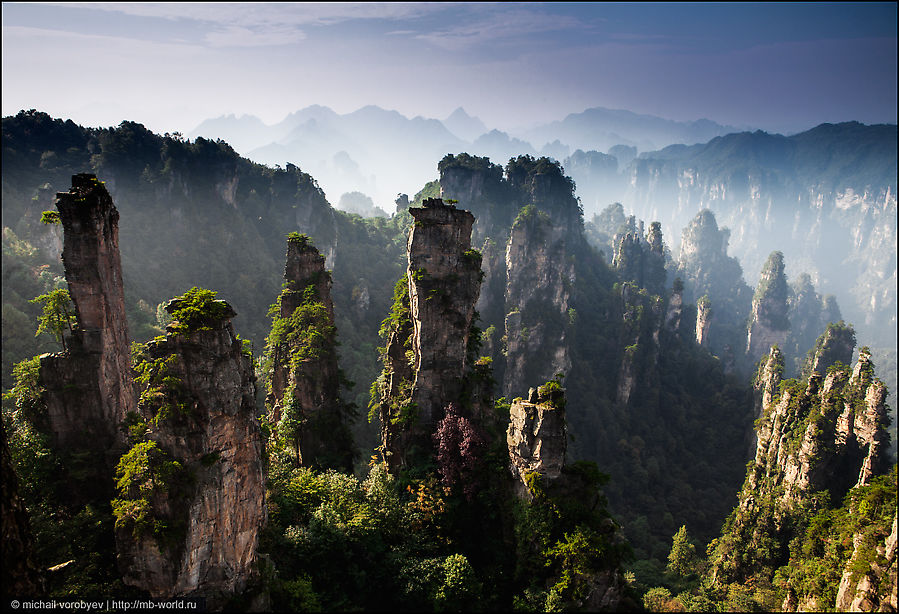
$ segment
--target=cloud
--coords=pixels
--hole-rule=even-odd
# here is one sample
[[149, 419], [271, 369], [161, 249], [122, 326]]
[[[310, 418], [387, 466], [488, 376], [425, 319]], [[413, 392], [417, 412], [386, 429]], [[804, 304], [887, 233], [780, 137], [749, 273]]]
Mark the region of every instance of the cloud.
[[418, 35], [416, 38], [450, 51], [457, 51], [490, 42], [504, 41], [514, 39], [524, 43], [527, 36], [531, 35], [568, 30], [584, 30], [587, 26], [581, 21], [570, 16], [549, 14], [531, 10], [517, 9], [502, 9], [498, 12], [487, 14], [482, 18], [460, 21], [458, 25]]
[[148, 3], [110, 3], [59, 3], [68, 7], [78, 7], [115, 12], [141, 17], [152, 17], [175, 20], [184, 19], [230, 26], [254, 27], [327, 25], [354, 19], [406, 19], [445, 10], [448, 4], [416, 3], [321, 3], [299, 2], [277, 3], [249, 3], [245, 2], [229, 3], [184, 3], [180, 2]]
[[262, 27], [252, 28], [232, 25], [207, 33], [203, 40], [212, 47], [253, 47], [290, 45], [306, 38], [305, 31], [287, 26]]

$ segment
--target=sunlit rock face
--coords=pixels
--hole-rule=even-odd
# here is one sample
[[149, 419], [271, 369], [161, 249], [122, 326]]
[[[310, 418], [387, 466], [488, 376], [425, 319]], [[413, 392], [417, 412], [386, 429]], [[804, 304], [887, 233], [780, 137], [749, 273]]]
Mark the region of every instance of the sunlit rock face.
[[251, 357], [242, 354], [242, 344], [235, 334], [230, 320], [234, 313], [228, 305], [224, 318], [209, 323], [207, 329], [189, 333], [169, 332], [164, 339], [148, 344], [149, 358], [166, 362], [169, 376], [180, 382], [178, 395], [184, 406], [171, 412], [167, 419], [150, 422], [147, 439], [192, 477], [164, 490], [155, 490], [149, 501], [153, 516], [165, 523], [167, 530], [161, 534], [135, 533], [129, 525], [116, 528], [118, 563], [125, 583], [146, 590], [157, 599], [182, 595], [201, 595], [214, 602], [243, 590], [255, 574], [259, 533], [266, 522], [265, 483], [263, 471], [261, 431], [255, 416], [255, 376]]
[[[782, 561], [774, 565], [785, 564], [794, 519], [817, 493], [827, 492], [830, 501], [840, 502], [850, 489], [870, 484], [871, 480], [886, 471], [889, 437], [886, 431], [886, 386], [874, 377], [869, 355], [863, 351], [851, 371], [846, 367], [830, 369], [826, 374], [812, 373], [806, 381], [784, 387], [781, 382], [784, 366], [782, 353], [773, 349], [761, 366], [756, 384], [762, 403], [761, 415], [758, 421], [756, 450], [727, 535], [741, 537], [735, 549], [746, 551], [741, 554], [734, 551], [715, 563], [714, 575], [725, 573], [730, 577], [739, 578], [752, 573], [759, 561]], [[764, 544], [764, 555], [754, 549]]]
[[527, 484], [530, 474], [540, 474], [541, 479], [550, 482], [559, 478], [564, 463], [567, 444], [567, 429], [564, 406], [564, 402], [560, 403], [561, 396], [531, 388], [528, 399], [517, 398], [513, 401], [510, 411], [510, 420], [506, 437], [511, 462], [510, 466], [518, 496], [527, 499], [533, 497]]
[[58, 194], [56, 202], [64, 232], [63, 260], [68, 288], [75, 307], [77, 328], [67, 340], [66, 352], [41, 356], [41, 383], [47, 389], [44, 395], [49, 426], [56, 447], [69, 450], [78, 449], [110, 450], [124, 444], [119, 426], [126, 412], [136, 406], [130, 362], [130, 342], [126, 321], [122, 273], [118, 242], [119, 215], [105, 186], [92, 174], [73, 175], [71, 191]]

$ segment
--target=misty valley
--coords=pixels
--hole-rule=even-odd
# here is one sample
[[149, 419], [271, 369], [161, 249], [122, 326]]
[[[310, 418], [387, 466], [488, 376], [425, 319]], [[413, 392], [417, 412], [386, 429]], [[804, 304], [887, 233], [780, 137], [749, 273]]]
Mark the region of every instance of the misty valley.
[[94, 129], [32, 109], [2, 119], [3, 591], [11, 599], [193, 599], [215, 611], [897, 611], [897, 272], [897, 125], [826, 124], [789, 136], [701, 122], [678, 122], [597, 108], [513, 136], [490, 128], [460, 108], [442, 122], [369, 106], [345, 115], [314, 105], [270, 127], [252, 116], [210, 118], [189, 134], [155, 134], [136, 121]]

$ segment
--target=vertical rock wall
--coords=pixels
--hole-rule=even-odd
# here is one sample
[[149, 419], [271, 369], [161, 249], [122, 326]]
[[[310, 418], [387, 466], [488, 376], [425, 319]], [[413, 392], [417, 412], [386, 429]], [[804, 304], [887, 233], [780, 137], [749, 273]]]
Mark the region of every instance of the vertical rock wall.
[[[149, 495], [150, 515], [166, 530], [137, 534], [131, 523], [118, 522], [116, 535], [120, 569], [125, 583], [143, 589], [156, 598], [200, 594], [211, 599], [241, 591], [254, 573], [259, 534], [266, 521], [266, 512], [260, 429], [255, 417], [255, 379], [251, 357], [242, 354], [242, 342], [237, 339], [230, 321], [234, 311], [225, 303], [225, 316], [194, 332], [169, 332], [164, 340], [148, 343], [149, 359], [167, 364], [166, 379], [179, 382], [157, 394], [148, 389], [141, 410], [148, 425], [144, 443], [152, 443], [168, 461], [180, 463], [178, 487], [157, 488]], [[178, 405], [163, 415], [162, 405], [176, 398]]]
[[108, 450], [122, 443], [120, 424], [126, 412], [136, 406], [130, 366], [130, 341], [126, 322], [121, 264], [118, 246], [118, 213], [106, 188], [93, 174], [73, 175], [71, 191], [57, 194], [56, 204], [64, 230], [63, 261], [69, 290], [77, 314], [77, 328], [69, 342], [68, 352], [41, 356], [41, 381], [46, 390], [45, 398], [49, 424], [56, 446], [67, 449], [83, 448]]
[[[352, 438], [344, 421], [343, 408], [339, 395], [340, 379], [337, 357], [330, 273], [325, 270], [325, 258], [301, 235], [289, 235], [285, 269], [286, 288], [279, 297], [279, 318], [287, 323], [283, 338], [271, 348], [272, 366], [269, 376], [271, 390], [266, 400], [270, 412], [269, 420], [277, 426], [286, 412], [291, 413], [289, 419], [300, 423], [299, 432], [289, 436], [295, 441], [298, 462], [305, 466], [313, 466], [351, 471], [353, 455]], [[318, 340], [309, 338], [303, 331], [313, 330], [322, 337]], [[292, 318], [300, 307], [306, 310]]]
[[460, 396], [462, 377], [470, 366], [467, 356], [470, 332], [474, 323], [475, 307], [479, 294], [481, 275], [481, 255], [471, 249], [470, 238], [474, 217], [467, 211], [445, 205], [438, 199], [430, 199], [423, 208], [409, 209], [415, 221], [408, 240], [409, 263], [407, 272], [412, 319], [415, 378], [412, 398], [418, 409], [418, 424], [429, 430], [441, 417], [445, 405]]
[[526, 389], [530, 383], [549, 380], [558, 373], [567, 373], [572, 367], [566, 331], [575, 272], [566, 241], [567, 229], [558, 226], [542, 211], [535, 210], [527, 214], [520, 215], [513, 226], [506, 251], [507, 284], [505, 294], [506, 314], [505, 318], [506, 360], [502, 386], [504, 397], [513, 398], [517, 391]]
[[409, 262], [405, 281], [397, 286], [394, 309], [396, 320], [388, 341], [384, 374], [379, 381], [382, 447], [391, 471], [430, 456], [433, 446], [432, 435], [448, 404], [458, 403], [463, 395], [465, 379], [475, 368], [470, 352], [481, 279], [481, 253], [471, 249], [471, 231], [474, 218], [470, 212], [447, 205], [440, 199], [425, 199], [423, 208], [410, 208], [414, 221], [407, 245]]
[[535, 472], [550, 481], [559, 478], [565, 459], [567, 444], [567, 428], [564, 407], [564, 397], [562, 393], [554, 394], [543, 387], [537, 389], [531, 388], [527, 400], [515, 398], [510, 409], [510, 420], [506, 437], [510, 460], [510, 467], [515, 484], [515, 491], [519, 497], [530, 500], [532, 496], [528, 486], [528, 475]]
[[746, 353], [749, 360], [755, 362], [767, 353], [773, 345], [784, 346], [790, 334], [790, 323], [788, 315], [788, 288], [784, 271], [783, 255], [779, 252], [773, 252], [763, 268], [752, 304], [749, 320], [749, 326], [746, 344]]

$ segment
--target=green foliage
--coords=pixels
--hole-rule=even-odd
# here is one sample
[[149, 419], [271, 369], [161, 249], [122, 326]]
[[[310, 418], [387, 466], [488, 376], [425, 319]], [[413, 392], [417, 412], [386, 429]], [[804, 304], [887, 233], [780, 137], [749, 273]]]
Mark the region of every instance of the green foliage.
[[667, 570], [673, 573], [683, 576], [688, 576], [698, 571], [697, 564], [698, 562], [695, 547], [691, 542], [686, 530], [686, 526], [682, 526], [674, 536], [671, 550], [668, 557], [668, 565]]
[[56, 211], [49, 210], [47, 211], [43, 211], [40, 219], [41, 223], [54, 225], [61, 224], [61, 219], [59, 213]]
[[119, 528], [130, 527], [135, 538], [150, 534], [169, 548], [177, 545], [186, 528], [186, 520], [158, 513], [154, 508], [154, 499], [164, 492], [172, 499], [182, 496], [191, 479], [190, 475], [180, 461], [173, 459], [152, 440], [137, 443], [121, 457], [116, 467], [116, 487], [120, 496], [112, 500], [113, 515], [116, 519], [115, 526]]
[[308, 247], [314, 247], [311, 238], [307, 234], [294, 231], [287, 235], [287, 239], [288, 243], [298, 245], [302, 249]]
[[182, 295], [173, 299], [170, 312], [174, 322], [171, 328], [174, 333], [189, 334], [199, 331], [212, 329], [210, 325], [229, 317], [232, 313], [226, 302], [214, 299], [218, 292], [199, 288], [195, 286]]
[[66, 349], [64, 333], [67, 329], [70, 333], [77, 323], [74, 306], [68, 291], [64, 289], [56, 289], [47, 294], [38, 296], [30, 302], [41, 304], [43, 312], [38, 322], [36, 336], [43, 332], [48, 332]]
[[538, 472], [531, 472], [525, 478], [533, 499], [530, 503], [519, 502], [515, 509], [516, 563], [515, 576], [521, 591], [516, 598], [517, 609], [542, 610], [567, 609], [582, 601], [586, 595], [594, 575], [604, 569], [615, 568], [631, 556], [629, 546], [615, 539], [616, 526], [609, 517], [599, 487], [608, 481], [608, 476], [601, 473], [594, 463], [584, 461], [563, 467], [562, 486], [546, 484]]

